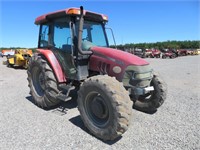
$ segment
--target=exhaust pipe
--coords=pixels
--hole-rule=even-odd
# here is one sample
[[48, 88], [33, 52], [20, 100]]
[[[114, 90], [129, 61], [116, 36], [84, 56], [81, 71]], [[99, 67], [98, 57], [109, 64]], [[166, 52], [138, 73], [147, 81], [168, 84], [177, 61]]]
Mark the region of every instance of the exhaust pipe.
[[78, 50], [80, 54], [84, 55], [88, 55], [92, 54], [92, 51], [83, 51], [82, 48], [82, 36], [83, 28], [84, 20], [83, 15], [84, 17], [83, 10], [83, 6], [80, 6], [80, 19], [79, 24], [78, 39]]

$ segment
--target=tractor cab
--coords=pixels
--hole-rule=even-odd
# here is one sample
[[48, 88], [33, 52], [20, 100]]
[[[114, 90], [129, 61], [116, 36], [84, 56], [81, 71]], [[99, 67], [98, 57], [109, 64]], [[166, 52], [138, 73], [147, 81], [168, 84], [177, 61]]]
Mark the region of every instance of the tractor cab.
[[105, 31], [105, 24], [108, 20], [107, 21], [107, 16], [86, 11], [83, 11], [82, 6], [80, 9], [76, 8], [72, 8], [55, 12], [41, 16], [36, 19], [35, 24], [40, 25], [38, 47], [40, 50], [51, 50], [54, 54], [58, 60], [61, 65], [63, 71], [64, 71], [65, 75], [68, 79], [77, 80], [82, 80], [88, 78], [88, 59], [91, 53], [93, 52], [89, 49], [94, 46], [108, 47], [108, 42], [107, 37]]

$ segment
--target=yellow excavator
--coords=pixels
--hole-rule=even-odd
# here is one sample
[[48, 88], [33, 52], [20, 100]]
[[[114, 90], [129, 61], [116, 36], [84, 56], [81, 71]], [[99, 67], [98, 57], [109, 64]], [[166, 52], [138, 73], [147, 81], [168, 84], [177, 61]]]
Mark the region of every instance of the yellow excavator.
[[28, 64], [28, 62], [30, 58], [32, 55], [32, 50], [26, 49], [17, 49], [16, 51], [15, 49], [15, 53], [14, 55], [7, 58], [7, 66], [10, 67], [17, 66], [25, 68], [27, 68]]

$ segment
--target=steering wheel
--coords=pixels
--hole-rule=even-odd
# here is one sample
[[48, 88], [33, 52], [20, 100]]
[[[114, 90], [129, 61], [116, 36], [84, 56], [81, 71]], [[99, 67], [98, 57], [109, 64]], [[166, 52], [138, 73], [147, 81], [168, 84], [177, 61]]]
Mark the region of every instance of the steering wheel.
[[86, 37], [81, 40], [83, 41], [89, 41], [89, 37]]

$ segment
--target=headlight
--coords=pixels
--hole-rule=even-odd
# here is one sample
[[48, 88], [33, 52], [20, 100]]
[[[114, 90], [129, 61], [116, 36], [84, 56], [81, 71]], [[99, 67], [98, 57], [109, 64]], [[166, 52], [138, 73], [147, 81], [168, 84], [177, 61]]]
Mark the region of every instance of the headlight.
[[147, 78], [152, 77], [152, 72], [148, 72], [144, 73], [136, 73], [135, 76], [136, 79], [143, 79]]
[[117, 74], [121, 73], [122, 69], [120, 68], [122, 67], [117, 66], [113, 67], [113, 72]]
[[149, 65], [144, 65], [146, 66], [128, 66], [125, 71], [122, 82], [123, 82], [124, 86], [135, 86], [144, 87], [149, 86], [151, 80], [153, 76], [152, 74], [152, 70]]

